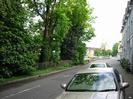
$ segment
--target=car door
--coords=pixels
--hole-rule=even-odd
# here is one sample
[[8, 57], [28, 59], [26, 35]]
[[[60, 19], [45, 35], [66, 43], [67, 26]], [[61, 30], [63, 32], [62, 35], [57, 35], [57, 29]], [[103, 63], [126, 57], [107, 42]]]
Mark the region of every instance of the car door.
[[[123, 80], [122, 76], [118, 71], [117, 69], [114, 69], [114, 72], [119, 85], [119, 87], [120, 87], [123, 82]], [[125, 90], [119, 90], [119, 99], [125, 99]], [[119, 88], [119, 89], [120, 89], [121, 88]]]

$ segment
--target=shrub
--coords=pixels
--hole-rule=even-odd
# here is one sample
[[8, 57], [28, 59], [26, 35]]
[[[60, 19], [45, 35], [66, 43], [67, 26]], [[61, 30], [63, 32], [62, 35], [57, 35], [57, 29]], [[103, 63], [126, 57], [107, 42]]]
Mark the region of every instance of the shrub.
[[26, 66], [21, 66], [21, 71], [22, 75], [31, 75], [33, 72], [34, 71], [36, 70], [34, 67], [25, 65]]
[[128, 59], [122, 58], [120, 61], [121, 66], [127, 71], [129, 72], [130, 70], [130, 63]]
[[84, 64], [84, 56], [86, 53], [86, 47], [84, 42], [83, 44], [83, 42], [79, 40], [77, 44], [76, 49], [74, 52], [74, 54], [72, 58], [72, 61], [74, 65], [83, 64]]
[[14, 74], [6, 67], [0, 66], [0, 78], [8, 78], [12, 76]]
[[37, 46], [35, 42], [36, 40], [33, 39], [33, 34], [30, 34], [29, 30], [27, 28], [28, 14], [26, 9], [24, 8], [21, 0], [1, 0], [0, 3], [1, 8], [0, 9], [0, 48], [0, 77], [3, 78], [14, 76], [22, 74], [25, 75], [25, 73], [28, 74], [30, 74], [33, 69], [33, 67], [32, 67], [35, 63], [37, 59], [38, 55], [38, 51], [36, 47]]

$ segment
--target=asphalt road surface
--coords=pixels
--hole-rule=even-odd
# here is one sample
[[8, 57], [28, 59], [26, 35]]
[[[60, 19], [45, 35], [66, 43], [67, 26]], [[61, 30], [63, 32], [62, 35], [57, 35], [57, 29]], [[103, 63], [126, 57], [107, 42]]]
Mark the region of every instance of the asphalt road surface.
[[55, 99], [56, 96], [60, 94], [63, 90], [60, 86], [61, 83], [67, 83], [71, 78], [77, 71], [86, 67], [87, 66], [80, 66], [82, 67], [78, 67], [64, 72], [49, 76], [39, 80], [33, 81], [28, 83], [20, 84], [16, 85], [16, 86], [14, 85], [10, 87], [0, 91], [0, 99]]
[[[0, 99], [55, 99], [63, 90], [60, 86], [61, 83], [67, 83], [77, 71], [83, 69], [87, 67], [87, 65], [79, 67], [78, 67], [64, 72], [49, 76], [39, 80], [33, 81], [27, 83], [17, 84], [19, 85], [14, 85], [8, 88], [5, 88], [5, 90], [0, 90]], [[120, 66], [119, 61], [118, 63], [117, 59], [108, 59], [104, 60], [99, 60], [102, 61], [107, 62], [119, 71], [124, 77], [125, 81], [128, 81], [130, 85], [131, 86], [127, 89], [126, 90], [127, 96], [126, 94], [126, 99], [132, 99], [133, 97], [133, 74], [128, 73], [123, 70]]]

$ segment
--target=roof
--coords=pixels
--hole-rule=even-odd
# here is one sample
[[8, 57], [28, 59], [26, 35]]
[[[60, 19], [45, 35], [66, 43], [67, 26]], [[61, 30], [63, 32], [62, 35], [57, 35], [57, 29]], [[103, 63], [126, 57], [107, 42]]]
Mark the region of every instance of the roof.
[[123, 18], [122, 25], [121, 34], [123, 32], [124, 28], [130, 14], [133, 7], [133, 0], [129, 0], [127, 4], [127, 6], [125, 10], [125, 13]]
[[93, 63], [89, 63], [92, 64], [106, 64], [106, 62], [91, 62]]
[[77, 74], [84, 73], [98, 73], [109, 72], [113, 73], [114, 69], [112, 68], [86, 68], [88, 69], [84, 69], [78, 72]]

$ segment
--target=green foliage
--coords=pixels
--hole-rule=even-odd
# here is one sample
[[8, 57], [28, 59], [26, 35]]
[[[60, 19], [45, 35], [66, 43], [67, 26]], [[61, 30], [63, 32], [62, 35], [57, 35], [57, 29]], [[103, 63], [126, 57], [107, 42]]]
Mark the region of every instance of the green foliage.
[[118, 52], [118, 49], [119, 43], [115, 43], [113, 46], [112, 51], [112, 56], [116, 56]]
[[67, 33], [70, 26], [70, 22], [68, 17], [67, 16], [67, 12], [69, 12], [69, 11], [66, 6], [65, 6], [63, 2], [60, 2], [60, 5], [56, 5], [54, 12], [53, 10], [52, 20], [56, 21], [56, 23], [55, 27], [53, 27], [54, 29], [51, 34], [51, 39], [50, 43], [51, 43], [52, 52], [51, 61], [54, 61], [52, 62], [58, 64], [60, 59], [60, 48], [61, 44], [63, 41], [63, 40]]
[[129, 72], [130, 70], [130, 63], [128, 59], [124, 58], [122, 58], [121, 60], [120, 58], [120, 63], [123, 68], [127, 71]]
[[84, 64], [84, 56], [86, 52], [86, 47], [85, 43], [83, 43], [80, 41], [79, 41], [77, 46], [76, 49], [75, 53], [72, 59], [73, 64], [75, 65], [80, 64]]
[[[27, 5], [28, 3], [29, 9], [29, 10], [33, 12], [36, 15], [41, 17], [41, 21], [38, 21], [38, 23], [34, 25], [37, 27], [34, 31], [38, 31], [36, 30], [38, 29], [43, 31], [40, 35], [42, 36], [41, 49], [40, 53], [39, 62], [43, 63], [44, 62], [49, 62], [58, 63], [60, 59], [60, 46], [63, 41], [64, 38], [70, 26], [70, 22], [68, 16], [67, 18], [67, 14], [69, 11], [69, 7], [65, 5], [66, 0], [55, 1], [43, 0], [45, 1], [33, 0], [26, 0]], [[31, 32], [33, 32], [32, 30]], [[54, 54], [53, 52], [54, 50]], [[43, 27], [43, 30], [42, 29]]]
[[[68, 3], [71, 10], [71, 13], [68, 14], [68, 16], [71, 22], [71, 27], [70, 27], [68, 32], [64, 40], [64, 41], [61, 46], [61, 59], [67, 60], [71, 60], [71, 58], [76, 65], [76, 63], [78, 64], [83, 62], [78, 60], [80, 59], [79, 58], [79, 57], [81, 58], [81, 54], [82, 52], [83, 56], [82, 54], [83, 57], [84, 54], [82, 51], [82, 49], [81, 50], [77, 49], [80, 48], [81, 46], [81, 48], [85, 49], [81, 43], [82, 41], [86, 41], [90, 40], [94, 35], [95, 37], [94, 33], [94, 29], [91, 24], [94, 19], [91, 14], [92, 14], [92, 10], [88, 5], [86, 1], [87, 0], [70, 0], [70, 1], [68, 0]], [[84, 60], [83, 59], [83, 58], [82, 56], [82, 58], [79, 60]]]
[[0, 66], [0, 78], [8, 78], [12, 76], [12, 74], [13, 76], [12, 71], [8, 70], [10, 69], [4, 66]]
[[[60, 1], [52, 0], [0, 0], [0, 45], [0, 78], [5, 78], [14, 76], [19, 75], [27, 75], [32, 74], [32, 72], [36, 70], [35, 64], [39, 61], [39, 62], [44, 63], [46, 62], [51, 63], [51, 61], [55, 65], [59, 64], [61, 58], [64, 59], [72, 59], [74, 64], [79, 64], [83, 63], [83, 61], [84, 55], [86, 51], [85, 44], [81, 41], [87, 41], [93, 37], [94, 35], [94, 30], [91, 24], [94, 19], [91, 14], [92, 14], [92, 9], [87, 5], [86, 0], [58, 0]], [[39, 18], [36, 22], [34, 19], [38, 18], [39, 16]]]
[[[44, 29], [42, 35], [42, 39], [40, 55], [39, 62], [49, 62], [58, 63], [60, 59], [60, 54], [62, 59], [71, 59], [73, 58], [75, 53], [77, 53], [77, 41], [86, 41], [93, 37], [94, 35], [94, 29], [93, 29], [91, 24], [94, 19], [91, 14], [92, 14], [92, 10], [88, 5], [86, 1], [86, 0], [83, 1], [79, 0], [70, 0], [49, 1], [45, 0], [44, 1], [30, 0], [26, 0], [27, 5], [28, 3], [29, 11], [30, 11], [37, 15], [41, 17], [41, 21], [38, 22], [36, 26], [38, 27], [35, 31], [39, 28], [39, 30], [42, 30], [42, 28]], [[61, 45], [61, 50], [60, 48]], [[63, 41], [63, 45], [62, 43]]]
[[24, 28], [26, 28], [25, 27], [27, 15], [25, 10], [22, 6], [22, 2], [21, 2], [17, 0], [1, 0], [0, 3], [1, 8], [0, 9], [0, 45], [1, 43], [0, 50], [0, 71], [1, 69], [0, 75], [4, 77], [10, 77], [14, 75], [29, 74], [33, 71], [33, 67], [32, 67], [35, 63], [36, 58], [37, 60], [37, 55], [35, 49], [36, 48], [31, 35], [30, 36]]
[[99, 49], [95, 49], [94, 53], [95, 53], [96, 56], [111, 56], [111, 50], [107, 50]]

